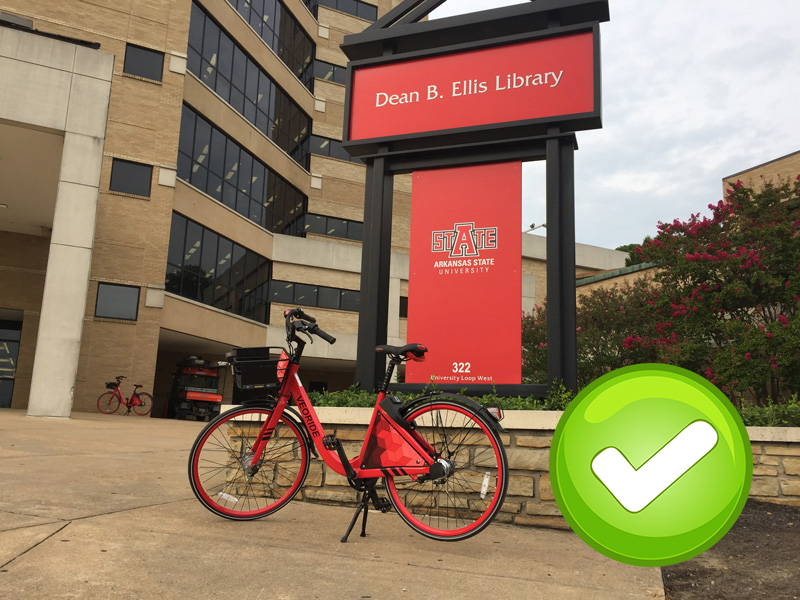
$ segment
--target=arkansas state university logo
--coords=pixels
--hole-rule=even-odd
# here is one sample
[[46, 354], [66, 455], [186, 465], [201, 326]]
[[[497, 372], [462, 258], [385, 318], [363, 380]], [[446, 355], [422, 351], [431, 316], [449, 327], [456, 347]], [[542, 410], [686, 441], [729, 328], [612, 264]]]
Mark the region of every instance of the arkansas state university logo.
[[486, 249], [497, 249], [497, 228], [475, 228], [475, 222], [455, 224], [452, 230], [432, 232], [432, 252], [448, 252], [449, 258], [476, 257], [480, 256], [480, 251]]

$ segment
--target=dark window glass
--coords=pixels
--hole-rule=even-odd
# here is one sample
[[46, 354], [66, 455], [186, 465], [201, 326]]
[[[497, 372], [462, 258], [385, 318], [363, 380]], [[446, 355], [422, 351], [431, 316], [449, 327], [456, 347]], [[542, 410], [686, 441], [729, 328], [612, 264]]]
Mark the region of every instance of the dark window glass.
[[217, 268], [216, 280], [218, 284], [222, 286], [227, 290], [230, 286], [230, 277], [231, 263], [233, 248], [233, 242], [220, 236], [218, 244]]
[[239, 292], [243, 292], [244, 281], [245, 265], [246, 249], [235, 243], [233, 245], [233, 250], [231, 270], [231, 277], [230, 288]]
[[184, 248], [183, 266], [191, 266], [198, 267], [200, 263], [200, 250], [203, 230], [202, 226], [192, 221], [188, 221], [186, 237]]
[[137, 46], [131, 44], [127, 44], [123, 71], [126, 73], [158, 81], [162, 80], [164, 57], [164, 53]]
[[173, 213], [172, 218], [168, 256], [168, 262], [177, 265], [182, 265], [183, 261], [183, 254], [186, 226], [186, 219], [177, 213]]
[[317, 306], [317, 287], [311, 285], [298, 283], [294, 285], [295, 289], [294, 302], [304, 306]]
[[347, 72], [346, 66], [344, 67], [316, 59], [314, 61], [314, 76], [317, 78], [341, 84], [346, 84]]
[[285, 304], [293, 304], [307, 306], [315, 306], [323, 308], [358, 311], [358, 305], [359, 291], [348, 290], [282, 281], [271, 281], [270, 286], [270, 294], [269, 298], [271, 302], [279, 302]]
[[291, 235], [303, 235], [302, 223], [298, 220], [304, 215], [307, 197], [245, 150], [185, 104], [181, 125], [178, 176], [258, 224], [273, 232]]
[[131, 286], [103, 283], [99, 283], [95, 311], [95, 317], [110, 318], [137, 321], [138, 313], [138, 307], [140, 288], [136, 286]]
[[270, 263], [267, 259], [236, 244], [215, 232], [173, 212], [173, 223], [168, 256], [170, 261], [167, 266], [165, 281], [166, 291], [265, 323], [269, 316], [265, 304], [268, 299], [266, 291], [271, 271]]
[[399, 306], [399, 318], [408, 318], [408, 297], [401, 296]]
[[[302, 166], [308, 170], [309, 165], [308, 136], [311, 120], [259, 66], [209, 17], [197, 5], [193, 5], [193, 16], [190, 26], [189, 70], [231, 104], [230, 105]], [[269, 17], [270, 9], [261, 14], [263, 3], [259, 2], [254, 10], [250, 10], [250, 3], [237, 3], [237, 8], [241, 14], [244, 7], [248, 7], [247, 15], [255, 15], [257, 25], [263, 22], [262, 32], [270, 27], [281, 27], [279, 23], [286, 17], [285, 34], [293, 39], [275, 49], [282, 58], [291, 57], [289, 67], [310, 87], [313, 79], [310, 69], [312, 62], [313, 44], [310, 40], [294, 41], [295, 35], [305, 36], [279, 2], [268, 0], [276, 11], [272, 26], [269, 18], [264, 22], [264, 16]], [[296, 48], [307, 55], [300, 57], [294, 55]], [[202, 50], [195, 48], [195, 44], [202, 44]], [[195, 57], [192, 53], [201, 52], [202, 56]], [[202, 16], [195, 18], [198, 9]]]
[[306, 214], [303, 220], [298, 221], [298, 225], [302, 225], [305, 232], [309, 233], [339, 237], [361, 241], [363, 238], [363, 223], [319, 215]]
[[305, 230], [307, 233], [326, 234], [327, 218], [319, 215], [309, 215], [311, 214], [305, 216]]
[[377, 20], [377, 7], [363, 2], [357, 2], [357, 16], [364, 19], [368, 20], [373, 21]]
[[184, 104], [182, 111], [179, 142], [179, 151], [190, 157], [193, 155], [193, 143], [196, 114]]
[[358, 312], [359, 308], [359, 292], [350, 290], [341, 290], [341, 301], [340, 305], [342, 310], [346, 310]]
[[363, 223], [352, 221], [348, 222], [348, 229], [347, 238], [354, 240], [363, 241]]
[[309, 90], [313, 90], [313, 79], [308, 68], [314, 55], [314, 44], [311, 38], [305, 32], [291, 13], [280, 0], [256, 0], [252, 2], [240, 0], [228, 0], [238, 11], [254, 30]]
[[212, 131], [209, 161], [209, 171], [221, 178], [225, 175], [224, 169], [225, 165], [226, 139], [225, 135], [215, 127]]
[[327, 220], [327, 228], [326, 235], [345, 238], [347, 237], [347, 222], [343, 220], [329, 217]]
[[190, 25], [188, 44], [190, 48], [195, 50], [198, 54], [202, 51], [203, 41], [203, 32], [205, 21], [205, 15], [202, 9], [197, 5], [192, 3]]
[[310, 153], [317, 154], [351, 162], [358, 164], [364, 164], [358, 157], [351, 156], [344, 148], [341, 141], [316, 135], [310, 135]]
[[270, 300], [273, 302], [277, 302], [286, 304], [290, 304], [294, 302], [294, 284], [286, 282], [277, 281], [273, 281], [271, 285], [271, 291]]
[[377, 20], [377, 7], [371, 4], [357, 0], [303, 0], [306, 5], [314, 16], [318, 18], [318, 6], [326, 6], [361, 18], [367, 20], [373, 21]]
[[167, 267], [165, 279], [165, 291], [178, 295], [180, 294], [181, 274], [182, 269], [179, 266], [168, 264]]
[[324, 287], [320, 287], [318, 294], [318, 306], [324, 308], [339, 309], [340, 305], [340, 291], [339, 289]]
[[226, 35], [220, 35], [218, 71], [229, 83], [232, 79], [234, 46], [233, 41]]
[[353, 15], [357, 15], [358, 9], [358, 4], [357, 0], [337, 0], [337, 10]]
[[110, 183], [110, 190], [142, 196], [146, 197], [150, 196], [152, 174], [153, 166], [128, 161], [114, 158], [112, 164], [112, 169]]

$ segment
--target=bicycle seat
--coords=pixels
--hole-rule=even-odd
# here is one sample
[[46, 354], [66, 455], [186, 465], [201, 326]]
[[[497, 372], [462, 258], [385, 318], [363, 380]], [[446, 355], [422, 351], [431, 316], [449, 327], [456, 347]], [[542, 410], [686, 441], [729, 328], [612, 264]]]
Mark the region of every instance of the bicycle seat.
[[424, 354], [428, 351], [427, 347], [421, 344], [412, 343], [402, 347], [385, 345], [378, 346], [375, 351], [380, 354], [385, 354], [391, 356], [401, 357], [406, 360], [412, 360], [421, 362], [425, 359]]
[[140, 388], [144, 386], [139, 384], [138, 384], [134, 384], [135, 389], [136, 388]]

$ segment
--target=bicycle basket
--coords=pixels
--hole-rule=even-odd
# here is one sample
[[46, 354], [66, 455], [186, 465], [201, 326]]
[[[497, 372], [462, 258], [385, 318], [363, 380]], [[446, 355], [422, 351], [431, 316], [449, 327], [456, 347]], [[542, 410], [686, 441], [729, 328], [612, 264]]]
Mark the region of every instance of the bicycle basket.
[[233, 368], [234, 380], [233, 404], [241, 404], [249, 401], [270, 399], [274, 397], [280, 386], [286, 367], [286, 361], [288, 357], [283, 348], [277, 347], [257, 347], [253, 348], [236, 348], [228, 356], [229, 361]]
[[116, 389], [117, 385], [118, 385], [117, 382], [106, 382], [105, 385], [106, 388], [110, 390], [112, 390]]

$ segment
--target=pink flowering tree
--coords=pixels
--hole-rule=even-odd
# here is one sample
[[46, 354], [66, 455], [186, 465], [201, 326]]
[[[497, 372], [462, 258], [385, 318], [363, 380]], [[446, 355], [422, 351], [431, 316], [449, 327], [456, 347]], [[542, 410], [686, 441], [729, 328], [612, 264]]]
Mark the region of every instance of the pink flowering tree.
[[[718, 204], [709, 205], [711, 217], [692, 216], [686, 221], [658, 224], [658, 235], [635, 249], [641, 261], [658, 265], [654, 279], [609, 289], [597, 289], [579, 299], [577, 315], [578, 371], [581, 388], [608, 371], [630, 364], [660, 362], [683, 367], [707, 377], [739, 405], [744, 397], [760, 403], [779, 402], [800, 391], [800, 175], [797, 180], [776, 185], [766, 184], [758, 193], [738, 182]], [[547, 383], [546, 306], [522, 316], [524, 382]]]
[[654, 281], [661, 286], [661, 293], [654, 306], [658, 318], [670, 319], [676, 347], [682, 348], [669, 362], [689, 368], [707, 377], [737, 402], [745, 395], [762, 404], [768, 400], [777, 402], [800, 390], [800, 177], [796, 180], [775, 185], [768, 183], [758, 192], [737, 182], [717, 204], [709, 205], [711, 217], [692, 215], [689, 220], [658, 224], [659, 234], [636, 251], [644, 260], [660, 266]]
[[[670, 321], [653, 318], [654, 304], [660, 293], [646, 281], [607, 289], [595, 289], [579, 298], [577, 310], [578, 379], [579, 387], [584, 387], [600, 376], [622, 366], [647, 362], [663, 362], [663, 355], [671, 354], [674, 344]], [[546, 327], [547, 311], [546, 306], [538, 306], [529, 314], [523, 315], [522, 326], [523, 358], [523, 378], [526, 383], [547, 383], [547, 336]]]

